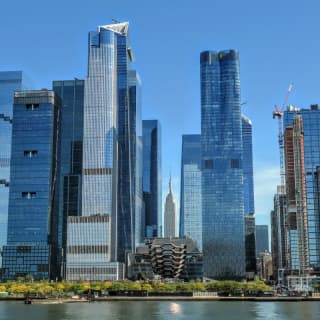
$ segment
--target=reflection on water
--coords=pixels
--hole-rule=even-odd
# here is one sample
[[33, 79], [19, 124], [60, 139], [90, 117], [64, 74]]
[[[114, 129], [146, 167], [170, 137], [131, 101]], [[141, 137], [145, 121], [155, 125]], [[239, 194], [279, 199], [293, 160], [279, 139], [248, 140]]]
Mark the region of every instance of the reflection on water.
[[176, 314], [182, 313], [181, 312], [181, 305], [177, 303], [170, 303], [170, 309], [171, 313]]
[[151, 319], [162, 320], [181, 319], [212, 320], [290, 320], [320, 320], [320, 303], [316, 302], [244, 302], [192, 301], [171, 301], [165, 302], [139, 301], [120, 301], [116, 302], [77, 303], [56, 305], [25, 305], [21, 302], [0, 302], [0, 320], [83, 320], [147, 320]]

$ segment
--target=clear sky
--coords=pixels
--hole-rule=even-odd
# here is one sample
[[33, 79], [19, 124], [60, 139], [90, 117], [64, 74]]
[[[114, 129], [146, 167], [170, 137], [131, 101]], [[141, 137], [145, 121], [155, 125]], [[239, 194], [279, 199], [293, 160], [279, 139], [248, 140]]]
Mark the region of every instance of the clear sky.
[[0, 70], [24, 70], [34, 81], [36, 88], [51, 88], [51, 80], [63, 80], [86, 77], [87, 63], [87, 33], [100, 25], [112, 23], [111, 18], [130, 22], [131, 43], [136, 60], [133, 66], [142, 77], [143, 119], [159, 119], [162, 126], [162, 165], [164, 196], [168, 189], [169, 173], [173, 175], [173, 190], [179, 199], [181, 143], [181, 134], [200, 133], [200, 102], [199, 53], [204, 50], [236, 49], [240, 51], [242, 101], [248, 102], [243, 106], [243, 113], [253, 121], [253, 131], [256, 220], [257, 224], [269, 223], [269, 213], [273, 206], [273, 195], [279, 182], [279, 154], [277, 142], [277, 122], [271, 118], [274, 104], [282, 104], [289, 82], [295, 82], [288, 103], [303, 107], [319, 102], [320, 47], [319, 24], [320, 2], [316, 0], [276, 0], [231, 0], [227, 1], [207, 0], [163, 0], [159, 1], [145, 0], [57, 0], [53, 1], [35, 0], [2, 0], [0, 8]]

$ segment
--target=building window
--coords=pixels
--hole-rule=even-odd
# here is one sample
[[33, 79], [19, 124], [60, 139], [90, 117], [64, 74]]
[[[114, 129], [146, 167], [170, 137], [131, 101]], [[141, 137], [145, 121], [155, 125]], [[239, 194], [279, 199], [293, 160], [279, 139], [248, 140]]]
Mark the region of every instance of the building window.
[[39, 104], [27, 104], [25, 105], [27, 110], [34, 110], [39, 108]]
[[204, 160], [204, 165], [205, 169], [213, 169], [213, 160], [211, 159], [206, 159], [208, 160]]
[[37, 156], [38, 152], [37, 150], [25, 150], [24, 153], [24, 157], [32, 158], [33, 157]]
[[32, 199], [36, 197], [36, 192], [22, 192], [22, 198], [27, 199]]
[[231, 159], [231, 168], [235, 169], [236, 168], [240, 168], [240, 164], [238, 159]]

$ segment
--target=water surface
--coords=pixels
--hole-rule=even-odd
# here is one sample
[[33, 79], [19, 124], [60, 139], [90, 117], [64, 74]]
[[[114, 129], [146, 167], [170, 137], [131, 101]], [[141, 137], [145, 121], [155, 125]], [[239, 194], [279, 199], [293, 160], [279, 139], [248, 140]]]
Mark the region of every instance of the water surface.
[[124, 301], [60, 304], [56, 305], [52, 304], [40, 305], [41, 304], [26, 305], [20, 302], [0, 302], [0, 320], [102, 320], [106, 319], [119, 320], [142, 320], [157, 319], [162, 320], [181, 319], [240, 320], [253, 320], [258, 319], [271, 320], [320, 320], [320, 302], [245, 302], [197, 301], [176, 302], [152, 301]]

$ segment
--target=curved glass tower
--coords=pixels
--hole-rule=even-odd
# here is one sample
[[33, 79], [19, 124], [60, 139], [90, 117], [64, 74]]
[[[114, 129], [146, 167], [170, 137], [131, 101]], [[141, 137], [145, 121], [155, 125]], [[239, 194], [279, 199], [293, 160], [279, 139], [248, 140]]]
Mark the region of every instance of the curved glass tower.
[[243, 176], [243, 156], [240, 97], [239, 53], [233, 50], [218, 52], [206, 51], [201, 53], [200, 59], [201, 65], [201, 145], [202, 189], [202, 216], [203, 238], [204, 276], [215, 278], [230, 278], [244, 277], [245, 271], [244, 207]]

